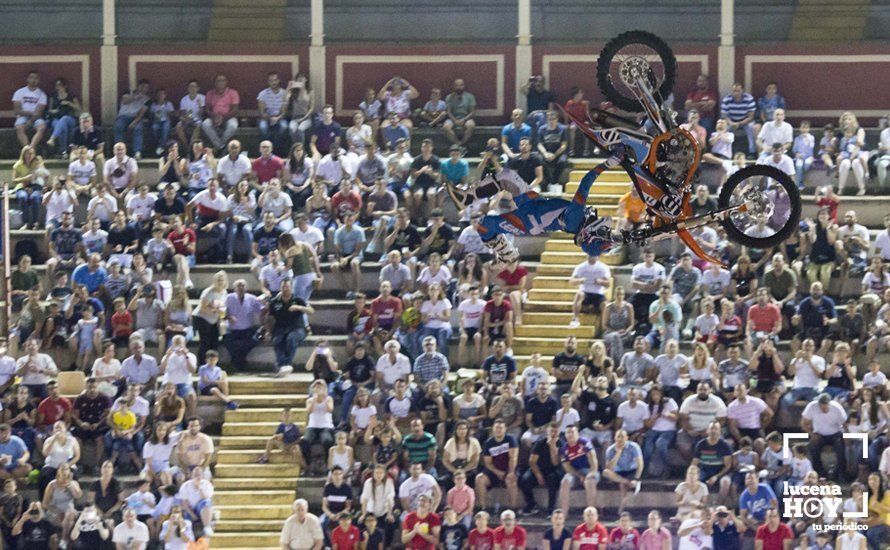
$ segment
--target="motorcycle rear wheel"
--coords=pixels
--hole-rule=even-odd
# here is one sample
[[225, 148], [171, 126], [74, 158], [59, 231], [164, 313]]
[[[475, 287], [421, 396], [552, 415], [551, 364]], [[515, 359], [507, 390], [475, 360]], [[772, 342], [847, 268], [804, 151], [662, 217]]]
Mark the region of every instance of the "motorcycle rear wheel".
[[[677, 61], [670, 47], [657, 35], [644, 31], [630, 31], [618, 35], [607, 43], [600, 53], [597, 65], [597, 82], [602, 93], [618, 108], [628, 112], [643, 112], [644, 108], [636, 97], [620, 78], [616, 83], [613, 64], [623, 65], [629, 61], [621, 59], [627, 56], [638, 56], [646, 60], [647, 76], [656, 97], [667, 98], [670, 94], [675, 82], [677, 71]], [[663, 69], [663, 75], [654, 74], [651, 69], [654, 54]]]
[[744, 246], [759, 249], [768, 249], [776, 246], [788, 238], [794, 231], [798, 230], [802, 207], [798, 188], [789, 175], [774, 167], [763, 165], [750, 165], [733, 174], [723, 186], [718, 199], [718, 208], [723, 209], [737, 206], [746, 201], [755, 207], [747, 212], [736, 211], [725, 215], [722, 224], [729, 239]]

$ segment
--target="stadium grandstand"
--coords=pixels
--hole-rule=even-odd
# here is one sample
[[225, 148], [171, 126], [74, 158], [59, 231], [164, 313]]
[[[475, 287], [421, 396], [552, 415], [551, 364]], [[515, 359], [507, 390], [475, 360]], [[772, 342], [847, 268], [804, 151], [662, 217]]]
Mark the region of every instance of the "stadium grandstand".
[[[0, 549], [191, 549], [640, 550], [890, 549], [890, 199], [890, 4], [880, 0], [494, 0], [487, 2], [414, 0], [6, 0], [0, 4], [0, 175], [3, 276], [0, 296]], [[804, 215], [789, 239], [771, 250], [738, 246], [719, 225], [694, 229], [695, 239], [724, 265], [703, 261], [676, 238], [617, 246], [589, 257], [565, 231], [512, 237], [519, 259], [503, 263], [483, 241], [478, 223], [484, 215], [511, 214], [516, 198], [506, 191], [463, 205], [446, 192], [508, 169], [543, 198], [572, 198], [586, 175], [610, 156], [587, 139], [566, 114], [617, 110], [596, 87], [597, 57], [606, 41], [637, 28], [660, 35], [677, 54], [677, 79], [667, 103], [704, 152], [695, 180], [693, 212], [711, 212], [726, 180], [745, 166], [765, 164], [787, 172], [800, 189]], [[605, 170], [586, 199], [616, 230], [644, 223], [647, 209], [624, 171]]]

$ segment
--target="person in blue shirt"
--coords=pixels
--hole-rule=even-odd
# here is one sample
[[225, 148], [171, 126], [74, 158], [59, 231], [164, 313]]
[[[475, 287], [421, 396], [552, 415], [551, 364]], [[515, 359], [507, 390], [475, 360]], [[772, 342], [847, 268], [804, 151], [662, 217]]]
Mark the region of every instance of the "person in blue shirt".
[[94, 295], [104, 284], [107, 279], [107, 273], [104, 267], [101, 266], [101, 255], [94, 253], [88, 257], [88, 262], [75, 268], [72, 274], [72, 280], [75, 284], [85, 286], [90, 295]]
[[712, 547], [723, 550], [741, 550], [741, 545], [740, 534], [747, 530], [745, 524], [737, 519], [733, 511], [724, 506], [717, 506], [713, 517], [717, 519], [713, 522], [712, 531]]
[[617, 484], [619, 488], [620, 497], [619, 514], [623, 512], [627, 497], [627, 491], [631, 489], [638, 494], [640, 487], [640, 481], [644, 468], [643, 455], [640, 446], [635, 442], [629, 441], [627, 431], [623, 429], [618, 429], [615, 434], [615, 442], [606, 450], [603, 477]]
[[[31, 468], [28, 462], [30, 455], [23, 440], [17, 436], [11, 434], [11, 427], [5, 423], [0, 425], [0, 458], [7, 474], [5, 477], [23, 478], [29, 474]], [[8, 455], [8, 460], [2, 460]]]
[[363, 257], [365, 238], [364, 230], [356, 224], [357, 214], [348, 210], [343, 216], [344, 224], [335, 230], [333, 239], [334, 245], [335, 257], [331, 259], [331, 271], [339, 276], [342, 272], [348, 269], [350, 274], [350, 280], [346, 283], [346, 287], [351, 289], [347, 294], [347, 299], [351, 299], [360, 291], [361, 273], [360, 267]]
[[748, 472], [745, 478], [745, 489], [739, 497], [739, 507], [741, 515], [741, 521], [745, 523], [746, 527], [754, 529], [765, 522], [766, 514], [770, 508], [777, 508], [778, 504], [777, 498], [771, 487], [765, 483], [760, 483], [758, 476], [756, 472]]
[[519, 143], [524, 138], [532, 138], [532, 128], [524, 122], [524, 113], [522, 109], [517, 108], [512, 111], [511, 120], [513, 121], [504, 126], [501, 133], [501, 147], [503, 151], [509, 158], [513, 158], [519, 154]]
[[444, 179], [449, 183], [453, 185], [461, 185], [466, 184], [469, 174], [469, 166], [466, 160], [462, 158], [462, 147], [457, 144], [453, 144], [449, 150], [449, 160], [440, 164], [440, 171]]
[[281, 421], [276, 430], [275, 434], [267, 440], [264, 451], [256, 461], [257, 463], [262, 464], [268, 463], [273, 448], [281, 451], [292, 456], [295, 463], [301, 466], [305, 464], [300, 447], [298, 444], [301, 436], [299, 427], [293, 421], [291, 415], [291, 409], [287, 407], [282, 410], [281, 417]]
[[759, 98], [757, 102], [758, 119], [762, 122], [773, 120], [773, 114], [778, 109], [786, 109], [786, 102], [784, 97], [778, 93], [777, 84], [774, 82], [769, 82], [765, 89], [765, 95]]

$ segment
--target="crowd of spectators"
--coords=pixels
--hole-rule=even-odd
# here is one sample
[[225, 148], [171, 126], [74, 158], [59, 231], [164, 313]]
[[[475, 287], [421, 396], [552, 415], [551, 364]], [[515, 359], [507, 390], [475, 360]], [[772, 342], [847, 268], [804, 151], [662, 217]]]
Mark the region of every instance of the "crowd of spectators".
[[[411, 110], [421, 92], [400, 76], [367, 93], [349, 127], [339, 125], [329, 104], [318, 109], [304, 75], [283, 84], [274, 72], [257, 98], [261, 143], [254, 159], [235, 137], [241, 118], [239, 94], [221, 74], [205, 96], [194, 80], [177, 108], [146, 80], [124, 95], [114, 127], [112, 154], [104, 158], [105, 139], [62, 80], [48, 101], [34, 72], [14, 99], [22, 155], [12, 170], [25, 225], [45, 230], [46, 258], [35, 243], [24, 247], [11, 281], [15, 316], [7, 349], [0, 350], [0, 386], [7, 394], [0, 430], [0, 477], [39, 485], [39, 500], [26, 506], [11, 482], [1, 498], [0, 523], [5, 539], [42, 537], [86, 549], [108, 542], [159, 540], [169, 548], [213, 531], [211, 443], [197, 415], [197, 393], [235, 409], [217, 349], [225, 348], [226, 370], [243, 372], [250, 352], [264, 340], [274, 348], [276, 376], [292, 373], [296, 355], [312, 332], [312, 295], [332, 276], [354, 306], [344, 320], [345, 353], [317, 338], [304, 368], [314, 374], [303, 429], [288, 409], [257, 463], [279, 450], [326, 481], [319, 519], [299, 499], [282, 532], [282, 546], [294, 547], [404, 544], [412, 548], [524, 547], [526, 534], [514, 515], [548, 513], [554, 527], [544, 536], [550, 545], [602, 548], [609, 543], [661, 549], [675, 536], [683, 549], [755, 541], [769, 550], [796, 536], [823, 547], [811, 522], [781, 517], [784, 486], [861, 482], [869, 493], [868, 544], [879, 549], [889, 530], [886, 378], [876, 357], [890, 348], [890, 278], [882, 263], [890, 258], [890, 214], [875, 241], [853, 211], [838, 210], [843, 199], [829, 188], [817, 195], [821, 211], [776, 251], [738, 248], [712, 227], [696, 230], [696, 238], [733, 268], [702, 264], [678, 244], [660, 258], [644, 249], [624, 289], [601, 258], [591, 257], [574, 268], [573, 328], [593, 313], [599, 338], [587, 343], [570, 336], [554, 358], [513, 356], [516, 327], [521, 325], [531, 276], [522, 263], [494, 264], [473, 223], [484, 213], [510, 211], [509, 196], [476, 202], [458, 213], [458, 224], [446, 222], [443, 182], [459, 184], [507, 169], [542, 191], [557, 189], [570, 156], [590, 155], [589, 143], [554, 110], [558, 100], [537, 76], [522, 87], [528, 101], [483, 149], [475, 171], [464, 158], [475, 129], [476, 99], [459, 78], [448, 95], [434, 88], [422, 109]], [[747, 155], [802, 178], [808, 168], [837, 169], [841, 192], [851, 170], [862, 192], [872, 161], [880, 178], [886, 176], [890, 130], [882, 134], [882, 150], [869, 157], [856, 117], [849, 112], [815, 144], [806, 123], [795, 137], [774, 83], [757, 102], [738, 85], [722, 101], [701, 76], [685, 103], [689, 129], [727, 176], [747, 159], [731, 158], [736, 130], [748, 140]], [[651, 513], [644, 533], [633, 528], [637, 494], [679, 475], [674, 516]], [[190, 270], [201, 263], [249, 264], [257, 285], [219, 273], [198, 293]], [[412, 157], [410, 143], [417, 126], [440, 127], [452, 144], [442, 161], [427, 138]], [[48, 147], [71, 161], [66, 174], [51, 175], [37, 152], [48, 123], [53, 129]], [[66, 370], [87, 371], [86, 390], [73, 401], [60, 395], [56, 378]], [[158, 159], [158, 181], [144, 181], [138, 169], [148, 125]], [[622, 198], [616, 224], [636, 224], [645, 208], [632, 192]], [[809, 443], [782, 457], [782, 433], [790, 427], [810, 434]], [[584, 491], [584, 520], [570, 533], [567, 524], [574, 490]], [[134, 492], [120, 488], [114, 469], [141, 472], [143, 480]], [[869, 460], [842, 432], [868, 432]], [[692, 208], [712, 209], [709, 187], [699, 186]], [[364, 274], [374, 259], [378, 292], [368, 297]], [[586, 113], [583, 91], [574, 89], [567, 110]], [[597, 505], [618, 521], [610, 532], [599, 522]], [[77, 479], [94, 468], [101, 477], [83, 490]], [[106, 462], [81, 460], [85, 445]], [[822, 448], [833, 448], [833, 467], [822, 462]], [[47, 264], [42, 280], [33, 264]]]

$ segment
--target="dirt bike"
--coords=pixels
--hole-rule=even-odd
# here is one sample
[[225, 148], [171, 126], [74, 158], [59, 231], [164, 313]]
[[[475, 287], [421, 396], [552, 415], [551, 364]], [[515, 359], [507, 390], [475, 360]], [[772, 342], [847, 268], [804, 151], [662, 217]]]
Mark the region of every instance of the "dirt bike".
[[564, 111], [577, 127], [603, 151], [623, 150], [621, 166], [629, 176], [635, 191], [646, 205], [646, 221], [638, 227], [620, 232], [617, 240], [640, 245], [676, 234], [694, 253], [704, 260], [722, 264], [720, 260], [705, 252], [689, 231], [702, 225], [722, 224], [729, 239], [744, 246], [760, 249], [769, 249], [784, 241], [798, 226], [801, 210], [800, 196], [797, 186], [787, 174], [773, 167], [762, 165], [746, 166], [729, 177], [722, 187], [715, 210], [694, 216], [691, 203], [692, 190], [702, 151], [694, 136], [676, 124], [676, 113], [664, 105], [676, 79], [677, 61], [668, 45], [656, 35], [642, 31], [630, 31], [617, 36], [606, 44], [599, 55], [596, 80], [601, 91], [616, 108], [629, 113], [643, 113], [646, 121], [642, 126], [635, 120], [599, 109], [590, 108], [587, 120], [581, 120]]

